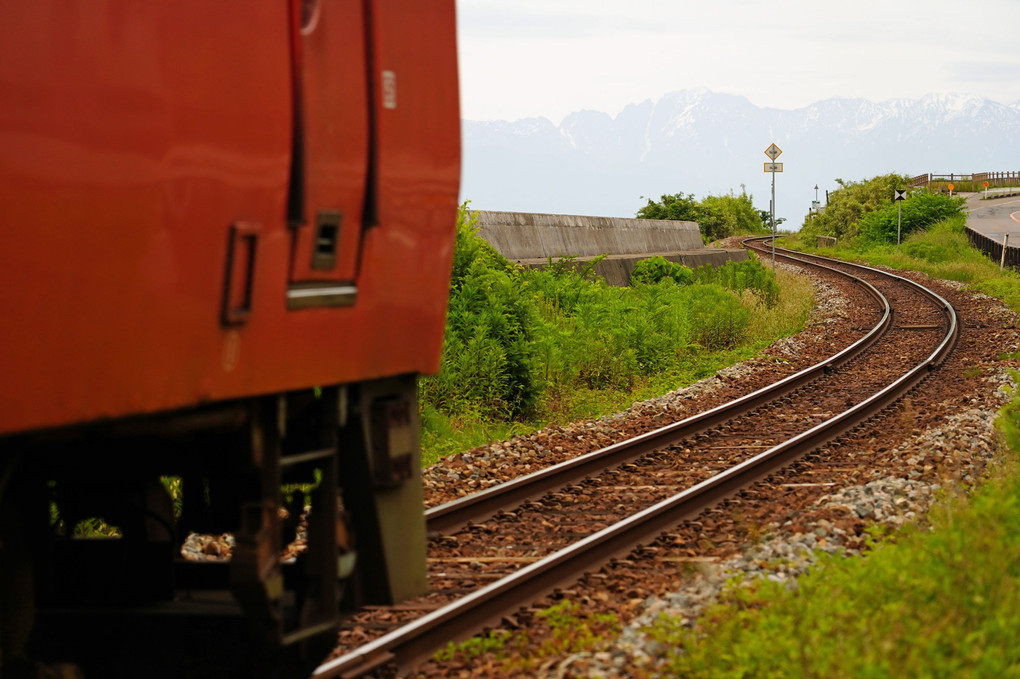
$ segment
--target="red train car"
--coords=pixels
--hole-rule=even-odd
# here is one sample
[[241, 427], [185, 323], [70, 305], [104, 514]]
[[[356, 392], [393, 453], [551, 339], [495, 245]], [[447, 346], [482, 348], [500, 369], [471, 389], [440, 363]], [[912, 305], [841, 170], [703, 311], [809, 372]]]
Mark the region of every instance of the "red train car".
[[[7, 668], [27, 655], [56, 657], [84, 627], [133, 636], [143, 620], [240, 620], [260, 641], [255, 668], [267, 674], [305, 671], [332, 643], [340, 594], [354, 601], [395, 601], [424, 589], [424, 527], [417, 445], [416, 375], [438, 369], [452, 252], [460, 163], [459, 114], [453, 0], [178, 0], [160, 3], [131, 0], [14, 0], [0, 4], [0, 506], [0, 638]], [[302, 502], [285, 518], [282, 482], [309, 482], [308, 549], [292, 564], [280, 556]], [[194, 564], [180, 558], [180, 542], [190, 532], [232, 531], [237, 545], [228, 563]], [[78, 540], [69, 536], [76, 520], [97, 516], [121, 528], [119, 540]], [[180, 479], [184, 503], [174, 510], [160, 477]]]

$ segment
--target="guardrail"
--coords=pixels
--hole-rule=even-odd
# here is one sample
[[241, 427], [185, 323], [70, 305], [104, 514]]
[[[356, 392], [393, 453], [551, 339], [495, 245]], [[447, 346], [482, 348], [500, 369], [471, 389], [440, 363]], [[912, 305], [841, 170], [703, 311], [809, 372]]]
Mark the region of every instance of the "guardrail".
[[976, 185], [983, 186], [984, 182], [988, 182], [988, 187], [993, 187], [1020, 186], [1020, 172], [995, 172], [975, 173], [973, 176], [973, 181]]
[[1003, 256], [1004, 244], [967, 227], [966, 233], [970, 243], [980, 250], [994, 262], [999, 262], [1001, 266], [1010, 268], [1016, 271], [1020, 271], [1020, 247], [1015, 247], [1007, 243], [1005, 247], [1005, 256]]
[[983, 189], [983, 198], [990, 199], [1015, 196], [1020, 194], [1020, 187], [1001, 187], [997, 188], [991, 188]]
[[933, 184], [938, 188], [945, 188], [950, 184], [954, 184], [956, 190], [978, 191], [983, 189], [986, 181], [989, 188], [996, 187], [1020, 186], [1020, 171], [1005, 171], [1001, 172], [955, 173], [944, 174], [928, 173], [911, 177], [911, 186], [916, 187], [925, 186], [931, 188]]

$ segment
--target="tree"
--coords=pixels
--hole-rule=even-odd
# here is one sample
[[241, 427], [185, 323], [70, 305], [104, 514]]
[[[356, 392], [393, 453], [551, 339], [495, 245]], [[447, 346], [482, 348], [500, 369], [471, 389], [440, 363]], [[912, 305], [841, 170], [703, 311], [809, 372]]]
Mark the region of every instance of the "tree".
[[807, 220], [802, 228], [801, 233], [812, 238], [817, 235], [833, 236], [841, 239], [848, 238], [856, 238], [860, 232], [859, 221], [863, 215], [893, 205], [894, 189], [901, 189], [909, 185], [909, 177], [893, 174], [888, 174], [857, 182], [835, 179], [841, 188], [829, 194], [828, 204], [824, 211]]
[[704, 215], [704, 225], [702, 232], [710, 239], [717, 239], [735, 235], [755, 234], [761, 232], [761, 222], [759, 213], [753, 205], [753, 197], [746, 193], [745, 187], [741, 185], [742, 192], [738, 196], [731, 190], [726, 195], [715, 196], [709, 195], [704, 198], [701, 204]]
[[658, 203], [648, 199], [648, 204], [637, 212], [637, 218], [654, 219], [673, 219], [697, 222], [703, 238], [707, 241], [738, 235], [762, 233], [768, 230], [763, 228], [761, 213], [754, 208], [752, 196], [746, 193], [746, 188], [742, 185], [741, 194], [737, 195], [731, 190], [728, 194], [717, 196], [707, 195], [700, 203], [695, 200], [693, 194], [683, 194], [663, 195]]
[[691, 221], [698, 221], [699, 217], [698, 205], [693, 194], [678, 193], [671, 195], [662, 195], [659, 203], [648, 199], [647, 205], [637, 211], [636, 216], [643, 219]]

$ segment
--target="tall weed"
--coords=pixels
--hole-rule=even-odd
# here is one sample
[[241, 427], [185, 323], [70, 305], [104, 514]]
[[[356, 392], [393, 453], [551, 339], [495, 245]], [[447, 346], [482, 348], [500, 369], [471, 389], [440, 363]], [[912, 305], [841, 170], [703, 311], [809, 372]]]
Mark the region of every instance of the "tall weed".
[[762, 265], [754, 253], [749, 253], [749, 259], [741, 262], [728, 261], [717, 267], [706, 264], [695, 270], [678, 263], [671, 262], [660, 256], [656, 256], [637, 262], [630, 278], [630, 286], [635, 287], [643, 285], [654, 285], [669, 280], [679, 285], [706, 284], [718, 284], [728, 289], [739, 293], [745, 290], [751, 290], [770, 306], [776, 303], [779, 293], [779, 287], [772, 272]]
[[743, 339], [751, 312], [741, 304], [740, 300], [717, 284], [696, 286], [691, 301], [691, 314], [695, 340], [700, 346], [711, 350], [729, 348], [733, 347]]
[[459, 213], [441, 373], [420, 381], [419, 390], [421, 401], [449, 414], [470, 410], [490, 419], [512, 419], [529, 415], [540, 397], [540, 386], [533, 368], [534, 309], [521, 294], [521, 271], [477, 235], [476, 219], [464, 206]]

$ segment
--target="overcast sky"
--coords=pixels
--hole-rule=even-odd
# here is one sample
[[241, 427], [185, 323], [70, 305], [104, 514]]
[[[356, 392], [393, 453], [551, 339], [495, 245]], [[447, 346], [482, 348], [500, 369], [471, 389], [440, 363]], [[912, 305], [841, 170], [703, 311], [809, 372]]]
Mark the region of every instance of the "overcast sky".
[[895, 98], [917, 99], [930, 92], [973, 94], [1008, 103], [1020, 101], [1020, 0], [897, 0], [769, 0], [457, 0], [462, 114], [468, 120], [511, 120], [542, 115], [558, 125], [566, 114], [589, 108], [616, 116], [627, 104], [658, 99], [669, 92], [697, 87], [744, 96], [757, 106], [793, 109], [830, 97], [863, 97], [877, 102]]

